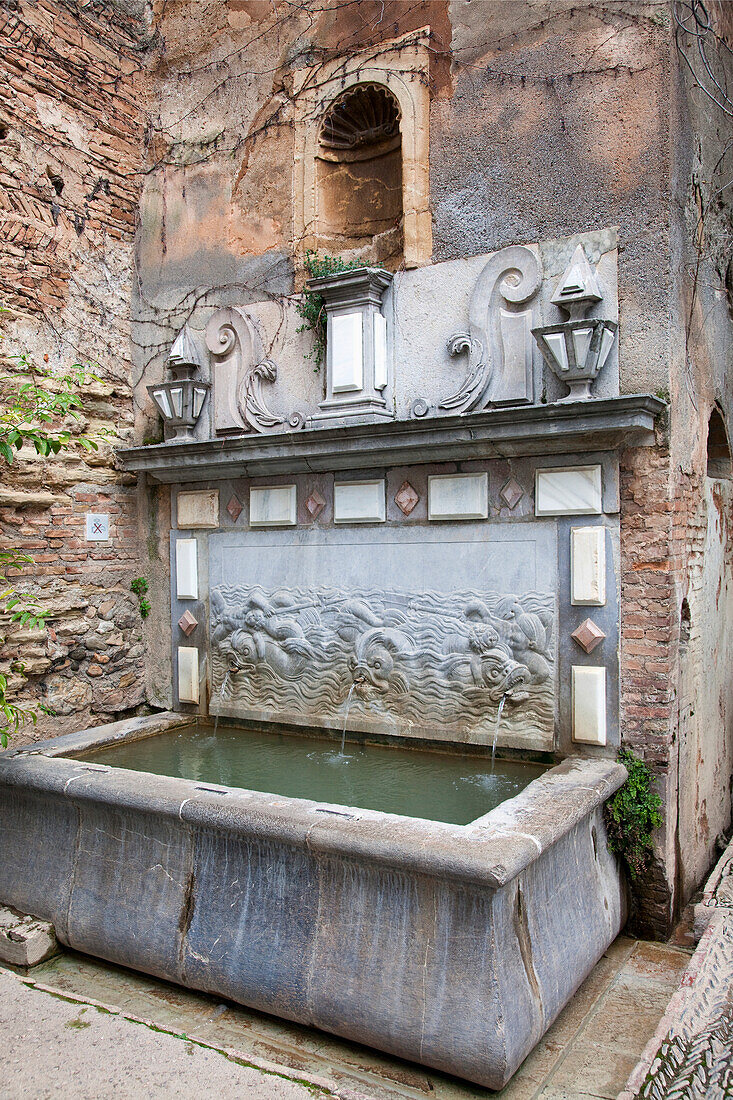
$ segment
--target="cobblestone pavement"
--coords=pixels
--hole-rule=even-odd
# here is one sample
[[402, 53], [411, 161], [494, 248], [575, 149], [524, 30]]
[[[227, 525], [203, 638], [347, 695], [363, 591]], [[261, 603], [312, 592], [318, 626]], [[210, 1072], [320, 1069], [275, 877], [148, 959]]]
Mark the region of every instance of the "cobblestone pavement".
[[347, 1100], [463, 1100], [491, 1096], [507, 1100], [581, 1100], [592, 1097], [616, 1098], [652, 1035], [691, 955], [678, 948], [621, 937], [612, 945], [571, 1002], [500, 1095], [311, 1029], [288, 1023], [83, 956], [65, 953], [23, 974], [0, 969], [0, 1032], [3, 1036], [3, 1065], [0, 1074], [0, 1100], [52, 1097], [73, 1100], [101, 1100], [134, 1097], [197, 1097], [204, 1088], [207, 1095], [255, 1100], [301, 1100], [334, 1096]]

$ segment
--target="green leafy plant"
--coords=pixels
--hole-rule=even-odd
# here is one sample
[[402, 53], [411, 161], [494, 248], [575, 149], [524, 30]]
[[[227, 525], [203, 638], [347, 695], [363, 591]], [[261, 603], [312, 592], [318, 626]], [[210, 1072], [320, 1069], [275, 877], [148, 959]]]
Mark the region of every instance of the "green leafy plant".
[[149, 587], [148, 582], [144, 577], [140, 577], [133, 580], [130, 585], [131, 589], [138, 597], [140, 614], [142, 619], [148, 618], [151, 608], [151, 604], [145, 597]]
[[[96, 439], [74, 431], [74, 423], [82, 419], [79, 391], [87, 381], [98, 380], [96, 376], [77, 363], [65, 374], [56, 374], [48, 368], [35, 365], [26, 354], [4, 357], [0, 374], [0, 460], [10, 465], [24, 446], [31, 446], [35, 457], [48, 460], [64, 450], [77, 446], [86, 451], [98, 451]], [[17, 592], [12, 574], [33, 563], [34, 558], [13, 547], [0, 550], [0, 614], [4, 629], [14, 624], [30, 629], [44, 629], [48, 614], [32, 595]], [[5, 749], [11, 734], [31, 721], [35, 725], [38, 710], [53, 713], [42, 704], [35, 708], [21, 707], [11, 701], [11, 686], [7, 675], [3, 672], [0, 676], [0, 745]], [[14, 663], [9, 670], [23, 678], [23, 664]]]
[[[306, 286], [303, 291], [300, 300], [296, 302], [296, 309], [305, 322], [297, 328], [298, 333], [312, 331], [314, 335], [314, 345], [312, 350], [304, 357], [314, 362], [314, 372], [318, 372], [324, 362], [326, 349], [326, 317], [324, 297]], [[305, 269], [309, 278], [313, 279], [348, 270], [357, 269], [366, 266], [362, 260], [343, 260], [342, 258], [328, 255], [320, 256], [314, 251], [307, 250], [305, 260]]]
[[620, 750], [618, 759], [628, 770], [628, 778], [606, 805], [606, 821], [610, 849], [621, 857], [627, 865], [631, 879], [636, 881], [648, 867], [653, 849], [652, 839], [654, 830], [662, 826], [661, 797], [652, 789], [654, 776], [647, 764], [629, 750]]

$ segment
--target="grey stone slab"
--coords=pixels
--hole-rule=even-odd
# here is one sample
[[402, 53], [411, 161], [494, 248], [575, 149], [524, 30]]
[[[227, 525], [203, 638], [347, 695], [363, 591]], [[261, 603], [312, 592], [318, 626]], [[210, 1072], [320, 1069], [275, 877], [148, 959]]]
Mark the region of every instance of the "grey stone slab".
[[642, 394], [572, 403], [520, 406], [459, 415], [333, 428], [328, 427], [268, 435], [247, 435], [188, 443], [168, 443], [118, 450], [119, 459], [127, 469], [146, 473], [159, 482], [190, 482], [239, 476], [270, 476], [308, 471], [363, 469], [423, 462], [428, 456], [431, 462], [544, 454], [583, 453], [654, 444], [654, 421], [666, 404], [651, 394]]

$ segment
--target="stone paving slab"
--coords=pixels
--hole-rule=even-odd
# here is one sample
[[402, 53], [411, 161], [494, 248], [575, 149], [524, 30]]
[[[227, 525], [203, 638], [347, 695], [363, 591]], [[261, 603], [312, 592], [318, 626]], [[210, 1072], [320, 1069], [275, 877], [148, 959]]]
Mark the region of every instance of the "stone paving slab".
[[202, 1092], [226, 1100], [314, 1100], [325, 1100], [334, 1093], [238, 1064], [220, 1053], [135, 1024], [119, 1016], [84, 1003], [73, 1003], [23, 983], [11, 972], [0, 970], [0, 1033], [3, 1037], [3, 1055], [0, 1076], [0, 1100], [73, 1098], [77, 1100], [140, 1100], [141, 1096], [181, 1098], [197, 1096]]
[[[662, 945], [638, 942], [624, 936], [618, 938], [505, 1089], [496, 1093], [328, 1035], [93, 959], [67, 952], [22, 975], [10, 975], [19, 986], [16, 997], [29, 990], [53, 1000], [46, 991], [77, 1001], [67, 1003], [72, 1019], [87, 1018], [96, 1005], [114, 1014], [120, 1029], [114, 1036], [120, 1060], [125, 1047], [134, 1049], [140, 1033], [195, 1051], [184, 1055], [184, 1067], [201, 1052], [220, 1059], [218, 1081], [231, 1074], [231, 1084], [242, 1098], [280, 1097], [270, 1084], [282, 1078], [257, 1075], [257, 1069], [281, 1074], [295, 1088], [314, 1090], [303, 1095], [340, 1097], [344, 1100], [487, 1100], [581, 1100], [592, 1097], [615, 1097], [642, 1051], [690, 958], [689, 953]], [[42, 1096], [44, 1067], [51, 1087], [55, 1061], [44, 1064], [40, 1046], [31, 1038], [29, 1055], [39, 1060], [32, 1088], [16, 1090], [14, 1095]], [[82, 1075], [100, 1099], [111, 1096], [108, 1075], [98, 1081], [91, 1055]], [[151, 1096], [167, 1096], [165, 1079], [153, 1079], [145, 1088]], [[99, 1033], [95, 1056], [106, 1063], [106, 1045], [114, 1037]], [[87, 1096], [70, 1085], [61, 1094], [67, 1100]], [[242, 1077], [244, 1069], [238, 1062], [248, 1063], [250, 1077]], [[188, 1096], [185, 1077], [178, 1096]], [[76, 1046], [80, 1065], [86, 1052]], [[224, 1083], [217, 1093], [228, 1097]], [[0, 987], [0, 994], [7, 1003], [8, 993]]]

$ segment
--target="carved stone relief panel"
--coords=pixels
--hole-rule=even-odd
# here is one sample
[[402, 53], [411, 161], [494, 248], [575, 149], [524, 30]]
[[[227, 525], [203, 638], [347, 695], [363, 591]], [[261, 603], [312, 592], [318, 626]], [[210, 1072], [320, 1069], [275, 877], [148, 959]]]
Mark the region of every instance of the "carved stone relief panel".
[[490, 745], [498, 731], [498, 743], [543, 750], [553, 746], [555, 702], [555, 538], [553, 528], [543, 526], [531, 535], [499, 536], [493, 545], [464, 530], [437, 539], [422, 532], [308, 532], [293, 546], [278, 533], [244, 540], [234, 535], [211, 538], [211, 711], [217, 713], [339, 728], [348, 718], [349, 728]]

